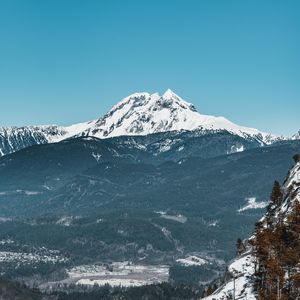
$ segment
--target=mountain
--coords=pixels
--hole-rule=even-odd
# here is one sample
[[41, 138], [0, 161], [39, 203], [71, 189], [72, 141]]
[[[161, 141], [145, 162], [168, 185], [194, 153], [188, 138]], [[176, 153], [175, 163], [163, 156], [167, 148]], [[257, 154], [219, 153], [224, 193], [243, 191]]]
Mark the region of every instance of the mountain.
[[295, 139], [300, 139], [300, 129], [297, 133], [292, 136], [292, 139], [297, 140]]
[[86, 129], [89, 125], [89, 123], [81, 123], [83, 124], [78, 124], [67, 127], [57, 126], [58, 125], [40, 126], [35, 126], [13, 127], [0, 127], [0, 157], [4, 155], [12, 153], [22, 149], [33, 145], [51, 143], [58, 142], [62, 140], [73, 136]]
[[[76, 212], [78, 201], [83, 201], [88, 205], [88, 198], [92, 197], [96, 205], [102, 205], [103, 200], [111, 198], [128, 201], [137, 206], [141, 205], [141, 200], [150, 197], [155, 199], [149, 205], [160, 205], [168, 207], [173, 196], [173, 208], [181, 206], [181, 201], [189, 196], [189, 201], [194, 200], [196, 205], [204, 204], [196, 201], [199, 197], [204, 199], [208, 196], [215, 197], [207, 189], [214, 184], [215, 178], [222, 178], [222, 184], [215, 188], [216, 193], [220, 187], [219, 201], [225, 195], [223, 190], [227, 185], [242, 189], [238, 197], [232, 196], [225, 201], [233, 201], [238, 209], [243, 205], [246, 197], [254, 196], [263, 201], [266, 195], [260, 193], [261, 189], [256, 189], [256, 194], [251, 194], [248, 186], [244, 192], [241, 183], [248, 184], [245, 179], [255, 175], [251, 180], [257, 183], [260, 173], [265, 182], [272, 180], [271, 173], [279, 177], [283, 177], [282, 170], [287, 167], [290, 156], [299, 151], [299, 141], [290, 141], [274, 146], [269, 146], [261, 148], [251, 148], [242, 152], [233, 151], [231, 155], [219, 155], [215, 154], [215, 148], [225, 144], [228, 136], [221, 134], [210, 137], [204, 136], [193, 138], [182, 137], [184, 142], [169, 148], [167, 152], [155, 147], [161, 142], [146, 143], [145, 139], [150, 137], [120, 137], [102, 140], [96, 138], [86, 137], [70, 139], [57, 143], [32, 146], [0, 159], [0, 198], [2, 213], [11, 216], [20, 209], [20, 213], [25, 214], [25, 210], [18, 203], [24, 197], [34, 198], [38, 196], [39, 200], [54, 198], [51, 202], [47, 201], [43, 206], [34, 206], [28, 210], [39, 209], [33, 215], [40, 214], [58, 209], [62, 211], [66, 208]], [[68, 208], [61, 204], [71, 195], [74, 206]], [[135, 203], [133, 199], [142, 193], [143, 197]], [[182, 187], [179, 193], [174, 194], [171, 190], [177, 190], [176, 186]], [[102, 197], [94, 197], [93, 194], [101, 190]], [[278, 161], [276, 167], [272, 165], [274, 160]], [[160, 197], [166, 193], [163, 203]], [[31, 205], [29, 201], [21, 204]], [[84, 190], [85, 198], [80, 195]], [[207, 144], [213, 141], [211, 148]], [[91, 178], [94, 184], [88, 184]], [[192, 190], [195, 195], [188, 195]], [[130, 181], [131, 190], [127, 188]], [[70, 193], [69, 188], [76, 189]], [[140, 189], [145, 183], [145, 189]], [[79, 190], [78, 199], [76, 195]], [[9, 212], [11, 206], [13, 210]]]
[[35, 144], [42, 144], [50, 142], [50, 141], [59, 140], [58, 136], [59, 137], [63, 136], [64, 132], [63, 128], [60, 128], [56, 126], [30, 126], [26, 127], [0, 127], [0, 156], [8, 154]]
[[256, 228], [254, 233], [249, 240], [245, 240], [241, 245], [243, 249], [241, 255], [230, 264], [229, 268], [232, 278], [208, 297], [204, 298], [206, 300], [217, 300], [230, 299], [235, 291], [235, 296], [242, 300], [281, 299], [298, 299], [300, 295], [300, 287], [299, 268], [300, 258], [299, 254], [300, 246], [299, 238], [300, 230], [300, 187], [300, 156], [294, 156], [296, 164], [290, 169], [282, 187], [276, 181], [271, 194], [271, 199], [266, 213], [256, 224]]
[[[70, 138], [59, 142], [31, 146], [0, 158], [0, 260], [6, 262], [0, 264], [0, 273], [15, 279], [23, 274], [27, 282], [31, 282], [33, 275], [44, 276], [40, 282], [51, 280], [52, 272], [64, 276], [67, 268], [85, 265], [92, 268], [94, 263], [129, 261], [134, 264], [155, 265], [169, 265], [171, 275], [177, 278], [187, 278], [190, 268], [194, 278], [203, 282], [216, 278], [224, 269], [224, 263], [234, 256], [232, 245], [238, 237], [246, 238], [254, 222], [262, 216], [273, 178], [283, 179], [291, 157], [300, 150], [300, 140], [286, 141], [261, 148], [255, 139], [251, 141], [225, 131], [206, 133], [196, 130], [188, 131], [157, 133], [145, 136], [124, 136], [102, 139], [91, 137]], [[179, 266], [179, 261], [187, 261], [191, 257], [208, 262], [202, 266]]]
[[170, 90], [168, 90], [161, 96], [157, 93], [152, 94], [146, 93], [136, 93], [125, 98], [112, 108], [109, 112], [99, 119], [64, 127], [55, 125], [47, 126], [7, 127], [0, 128], [0, 156], [11, 153], [32, 145], [56, 142], [75, 136], [91, 136], [101, 138], [106, 138], [127, 135], [125, 136], [147, 135], [157, 133], [188, 131], [195, 131], [205, 133], [215, 133], [221, 131], [227, 131], [244, 139], [258, 142], [261, 145], [269, 144], [279, 139], [273, 135], [268, 134], [261, 132], [256, 129], [239, 126], [222, 117], [215, 117], [198, 113], [194, 106], [187, 102]]
[[[60, 250], [67, 253], [75, 262], [102, 260], [141, 260], [153, 263], [160, 262], [174, 264], [174, 257], [179, 259], [195, 254], [216, 257], [220, 260], [227, 260], [233, 256], [232, 243], [239, 237], [246, 237], [252, 225], [262, 214], [274, 176], [282, 180], [290, 163], [290, 157], [295, 153], [300, 151], [300, 141], [290, 141], [277, 145], [251, 149], [231, 154], [205, 158], [195, 156], [183, 157], [176, 147], [170, 149], [166, 161], [164, 156], [156, 155], [142, 148], [137, 140], [126, 147], [131, 137], [120, 137], [103, 140], [89, 137], [83, 137], [66, 140], [57, 143], [32, 146], [12, 154], [0, 158], [0, 236], [15, 241], [15, 243]], [[205, 145], [208, 138], [204, 136], [198, 140], [185, 138], [185, 147], [197, 155], [197, 149], [187, 143], [193, 143]], [[222, 141], [224, 136], [213, 135]], [[74, 247], [80, 241], [82, 248]], [[1, 223], [1, 219], [10, 220]]]
[[145, 135], [160, 132], [187, 130], [191, 131], [196, 130], [204, 130], [211, 131], [226, 130], [231, 133], [244, 137], [254, 137], [263, 142], [268, 142], [271, 136], [255, 129], [239, 126], [222, 117], [218, 117], [200, 114], [193, 105], [187, 102], [170, 90], [167, 90], [162, 96], [157, 93], [152, 94], [146, 93], [138, 93], [128, 96], [116, 105], [103, 117], [91, 124], [91, 127], [83, 132], [83, 134], [102, 138], [126, 135]]

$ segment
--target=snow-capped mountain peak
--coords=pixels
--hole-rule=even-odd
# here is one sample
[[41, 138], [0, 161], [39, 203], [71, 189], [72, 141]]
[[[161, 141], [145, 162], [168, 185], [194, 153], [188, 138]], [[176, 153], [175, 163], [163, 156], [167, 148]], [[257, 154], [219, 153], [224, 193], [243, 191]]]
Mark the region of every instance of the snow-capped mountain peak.
[[265, 133], [261, 132], [256, 129], [236, 125], [223, 117], [218, 117], [200, 114], [192, 104], [184, 100], [170, 89], [161, 95], [158, 93], [151, 94], [146, 92], [139, 93], [135, 93], [123, 99], [110, 110], [103, 118], [91, 123], [90, 127], [81, 134], [95, 136], [99, 138], [103, 138], [124, 135], [144, 135], [161, 132], [186, 130], [190, 131], [195, 130], [203, 130], [214, 131], [225, 130], [243, 137], [253, 137], [263, 142], [269, 138], [276, 138]]
[[179, 96], [174, 93], [171, 89], [168, 89], [164, 92], [163, 97], [166, 98], [171, 98], [175, 96], [176, 97], [180, 98], [182, 100]]
[[0, 156], [16, 151], [28, 146], [36, 144], [58, 142], [64, 139], [75, 136], [91, 136], [99, 138], [105, 138], [126, 135], [146, 135], [156, 133], [175, 131], [191, 131], [198, 130], [208, 132], [227, 131], [231, 133], [247, 139], [253, 139], [261, 143], [261, 145], [272, 143], [278, 137], [261, 132], [256, 129], [240, 126], [233, 123], [226, 118], [207, 115], [199, 113], [194, 106], [183, 99], [170, 89], [167, 89], [163, 94], [143, 92], [130, 95], [112, 107], [110, 111], [102, 117], [98, 119], [65, 127], [53, 125], [49, 126], [37, 126], [0, 128]]
[[175, 101], [175, 103], [193, 111], [196, 111], [195, 107], [190, 103], [189, 103], [184, 100], [170, 89], [167, 89], [163, 95], [162, 96], [163, 99], [167, 100], [171, 100]]
[[185, 101], [173, 92], [171, 90], [167, 90], [162, 96], [157, 93], [150, 94], [148, 93], [135, 93], [125, 98], [116, 105], [102, 118], [96, 121], [95, 126], [84, 132], [84, 134], [91, 135], [101, 138], [124, 135], [145, 135], [158, 132], [162, 132], [178, 130], [191, 130], [202, 127], [198, 119], [199, 115], [191, 104]]

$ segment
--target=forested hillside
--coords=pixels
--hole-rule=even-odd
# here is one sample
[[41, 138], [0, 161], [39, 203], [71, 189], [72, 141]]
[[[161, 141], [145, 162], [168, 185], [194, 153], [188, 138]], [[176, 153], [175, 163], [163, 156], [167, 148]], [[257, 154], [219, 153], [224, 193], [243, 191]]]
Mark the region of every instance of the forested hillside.
[[300, 155], [294, 155], [296, 165], [291, 171], [285, 183], [283, 189], [276, 180], [272, 191], [271, 200], [265, 218], [256, 224], [254, 245], [255, 249], [254, 254], [257, 260], [256, 271], [256, 281], [255, 285], [258, 292], [258, 298], [261, 300], [290, 299], [299, 299], [300, 295]]
[[212, 290], [207, 288], [203, 295], [206, 296], [205, 300], [225, 300], [229, 299], [250, 300], [294, 300], [300, 298], [300, 155], [294, 155], [295, 164], [290, 170], [282, 186], [275, 180], [266, 213], [255, 225], [255, 232], [249, 239], [243, 241], [239, 239], [237, 243], [237, 253], [238, 257], [230, 264], [229, 268], [230, 278], [214, 292], [208, 296]]

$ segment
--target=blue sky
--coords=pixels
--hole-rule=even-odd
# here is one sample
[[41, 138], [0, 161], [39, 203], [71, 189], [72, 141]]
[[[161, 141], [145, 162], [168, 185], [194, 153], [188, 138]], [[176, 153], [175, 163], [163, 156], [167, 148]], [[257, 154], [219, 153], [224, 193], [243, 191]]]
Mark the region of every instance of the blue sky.
[[120, 99], [136, 91], [163, 92], [169, 87], [197, 107], [198, 111], [205, 114], [223, 115], [236, 123], [280, 134], [293, 134], [300, 128], [300, 114], [299, 110], [300, 96], [300, 1], [253, 0], [249, 1], [219, 0], [96, 0], [74, 1], [60, 0], [0, 0], [0, 126], [39, 124], [57, 124], [66, 125], [99, 117]]

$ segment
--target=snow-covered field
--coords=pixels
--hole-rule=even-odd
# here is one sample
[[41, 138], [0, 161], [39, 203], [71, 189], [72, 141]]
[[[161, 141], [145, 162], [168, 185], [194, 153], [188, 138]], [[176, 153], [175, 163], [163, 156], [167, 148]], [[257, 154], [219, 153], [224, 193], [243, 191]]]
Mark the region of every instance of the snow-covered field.
[[113, 287], [120, 287], [118, 286], [127, 287], [133, 287], [142, 286], [150, 284], [152, 284], [152, 282], [145, 281], [141, 280], [131, 279], [118, 278], [120, 279], [112, 278], [110, 279], [80, 279], [78, 282], [77, 280], [77, 284], [86, 285], [94, 285], [96, 284], [100, 286], [109, 285]]
[[126, 287], [133, 286], [139, 286], [168, 281], [169, 275], [169, 267], [165, 265], [135, 265], [130, 262], [115, 262], [111, 264], [87, 265], [77, 266], [67, 271], [70, 278], [78, 284], [89, 285], [95, 285], [93, 284], [103, 285], [108, 284], [112, 286], [122, 286]]
[[175, 261], [182, 265], [187, 266], [199, 266], [204, 265], [209, 263], [208, 261], [202, 258], [195, 256], [189, 256], [185, 258], [178, 259]]

